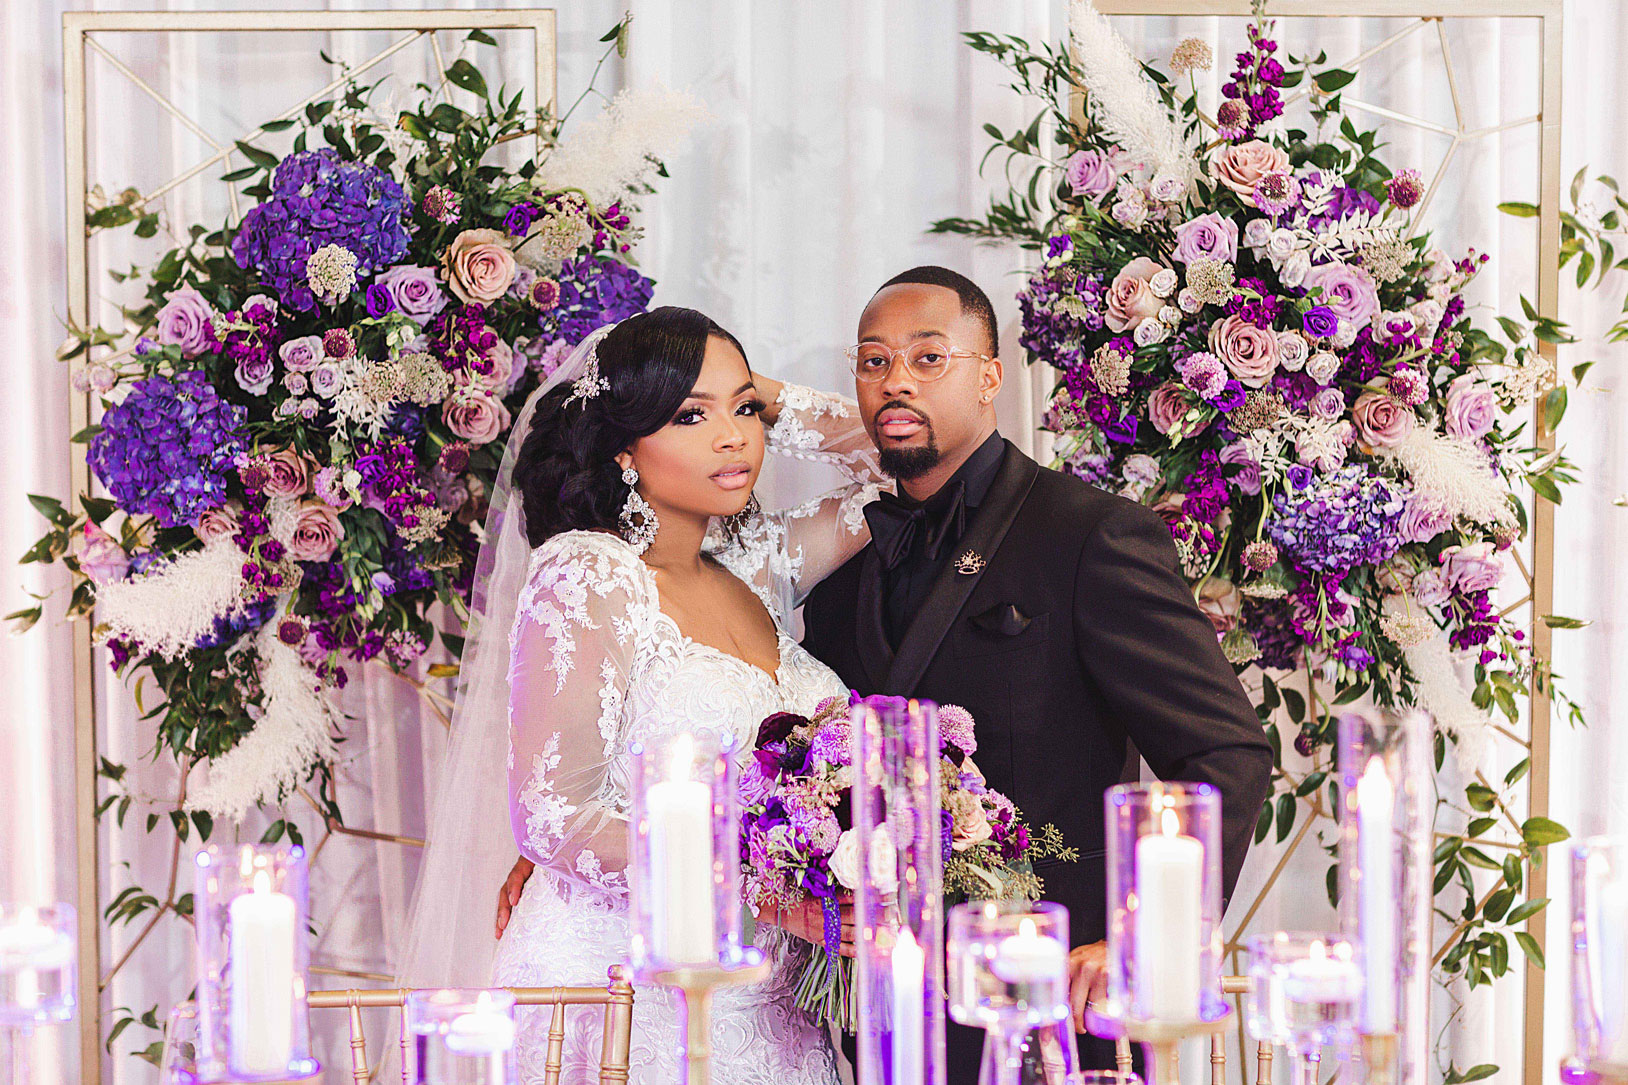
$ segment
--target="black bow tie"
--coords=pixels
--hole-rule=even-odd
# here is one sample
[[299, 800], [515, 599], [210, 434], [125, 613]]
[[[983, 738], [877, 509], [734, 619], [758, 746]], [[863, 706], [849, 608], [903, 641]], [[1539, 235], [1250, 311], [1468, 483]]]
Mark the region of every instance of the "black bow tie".
[[918, 534], [922, 537], [927, 560], [936, 562], [947, 538], [958, 538], [964, 533], [966, 520], [965, 481], [959, 480], [920, 505], [913, 504], [891, 493], [884, 492], [874, 501], [864, 507], [863, 512], [872, 536], [872, 542], [885, 569], [891, 571], [901, 564], [912, 549]]

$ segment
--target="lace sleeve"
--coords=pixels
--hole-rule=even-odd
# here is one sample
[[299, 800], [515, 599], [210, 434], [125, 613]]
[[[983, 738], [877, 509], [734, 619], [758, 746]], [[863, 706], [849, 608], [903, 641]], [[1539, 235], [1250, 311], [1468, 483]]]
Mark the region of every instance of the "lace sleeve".
[[615, 893], [626, 892], [627, 828], [620, 742], [622, 706], [648, 592], [642, 568], [623, 542], [606, 535], [573, 531], [536, 550], [511, 635], [508, 778], [512, 829], [519, 851], [560, 880]]
[[766, 435], [768, 451], [796, 458], [832, 464], [854, 483], [882, 483], [887, 480], [878, 467], [876, 450], [861, 422], [856, 404], [841, 397], [804, 386], [785, 383], [776, 399], [781, 408], [778, 419]]

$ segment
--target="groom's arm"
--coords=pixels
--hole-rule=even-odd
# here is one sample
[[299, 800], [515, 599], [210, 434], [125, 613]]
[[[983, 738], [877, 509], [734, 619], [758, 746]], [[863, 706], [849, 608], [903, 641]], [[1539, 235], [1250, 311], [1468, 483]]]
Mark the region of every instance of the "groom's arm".
[[1199, 609], [1179, 569], [1179, 560], [1169, 528], [1158, 514], [1134, 502], [1115, 500], [1098, 522], [1082, 553], [1075, 586], [1075, 626], [1080, 662], [1118, 716], [1140, 752], [1160, 779], [1208, 782], [1220, 789], [1223, 805], [1223, 898], [1231, 896], [1271, 781], [1272, 753], [1259, 720], [1235, 673], [1221, 652], [1212, 624]]

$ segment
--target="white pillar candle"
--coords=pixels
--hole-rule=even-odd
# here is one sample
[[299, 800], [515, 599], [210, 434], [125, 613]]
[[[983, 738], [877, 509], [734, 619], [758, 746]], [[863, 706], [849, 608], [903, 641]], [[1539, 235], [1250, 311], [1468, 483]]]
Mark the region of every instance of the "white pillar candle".
[[1179, 833], [1179, 818], [1173, 810], [1164, 810], [1160, 832], [1142, 836], [1136, 844], [1135, 1001], [1137, 1015], [1150, 1020], [1192, 1021], [1200, 1015], [1200, 962], [1202, 954], [1202, 896], [1204, 849], [1200, 840]]
[[1033, 918], [1022, 918], [1019, 923], [1018, 934], [1003, 939], [997, 946], [995, 954], [990, 963], [990, 971], [1000, 979], [1010, 984], [1060, 981], [1066, 974], [1066, 952], [1061, 942], [1054, 938], [1039, 935]]
[[294, 961], [297, 910], [293, 898], [271, 889], [269, 873], [261, 870], [254, 875], [252, 891], [238, 895], [229, 905], [230, 1006], [230, 1067], [235, 1073], [266, 1075], [286, 1072], [293, 1055], [295, 978]]
[[1338, 948], [1347, 952], [1330, 955], [1322, 942], [1313, 942], [1307, 957], [1290, 962], [1285, 971], [1282, 987], [1285, 997], [1292, 1002], [1308, 1004], [1346, 1003], [1355, 1000], [1362, 990], [1362, 977], [1359, 969], [1349, 956], [1349, 945], [1343, 944]]
[[650, 786], [645, 797], [649, 817], [652, 888], [651, 892], [653, 953], [657, 959], [679, 964], [698, 964], [716, 959], [716, 938], [714, 927], [712, 801], [708, 784], [690, 778], [694, 744], [687, 734], [674, 741], [669, 778]]
[[489, 994], [483, 991], [478, 995], [476, 1006], [469, 1012], [454, 1018], [448, 1027], [445, 1039], [446, 1048], [457, 1054], [468, 1056], [487, 1056], [507, 1053], [514, 1045], [516, 1026], [512, 1017], [494, 1005]]
[[891, 1085], [921, 1085], [925, 1074], [924, 1051], [924, 1025], [925, 1015], [924, 982], [925, 953], [908, 929], [901, 928], [890, 958], [892, 1002]]
[[1611, 879], [1604, 858], [1596, 855], [1589, 858], [1588, 878], [1591, 891], [1589, 914], [1585, 915], [1589, 973], [1593, 989], [1593, 999], [1600, 1015], [1605, 1048], [1600, 1055], [1610, 1060], [1628, 1063], [1628, 881], [1623, 878]]
[[26, 907], [21, 909], [15, 922], [0, 928], [0, 975], [9, 974], [13, 977], [10, 986], [10, 1002], [18, 1008], [37, 1007], [41, 1000], [39, 972], [62, 969], [70, 960], [73, 946], [67, 935], [39, 921], [36, 910]]
[[1397, 1029], [1397, 993], [1399, 892], [1394, 827], [1394, 787], [1380, 758], [1371, 759], [1357, 783], [1358, 849], [1358, 903], [1359, 927], [1365, 983], [1361, 1020], [1362, 1031], [1369, 1034], [1390, 1034]]

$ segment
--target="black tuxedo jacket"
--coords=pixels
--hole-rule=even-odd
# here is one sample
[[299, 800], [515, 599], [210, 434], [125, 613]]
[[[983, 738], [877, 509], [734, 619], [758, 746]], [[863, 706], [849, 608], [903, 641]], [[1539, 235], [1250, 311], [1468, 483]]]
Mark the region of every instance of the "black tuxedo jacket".
[[[1043, 864], [1044, 897], [1068, 906], [1075, 946], [1105, 939], [1104, 789], [1135, 773], [1133, 744], [1161, 779], [1212, 782], [1223, 796], [1223, 893], [1230, 896], [1269, 787], [1273, 756], [1255, 712], [1181, 574], [1173, 539], [1162, 517], [1145, 507], [1039, 465], [1009, 443], [1002, 466], [960, 543], [893, 653], [883, 632], [881, 563], [869, 546], [815, 588], [804, 605], [805, 646], [861, 694], [915, 696], [964, 707], [975, 717], [978, 746], [974, 759], [991, 786], [1012, 798], [1031, 825], [1054, 824], [1081, 856], [1079, 862]], [[967, 1079], [962, 1065], [952, 1065], [952, 1080], [976, 1080], [976, 1063]]]

